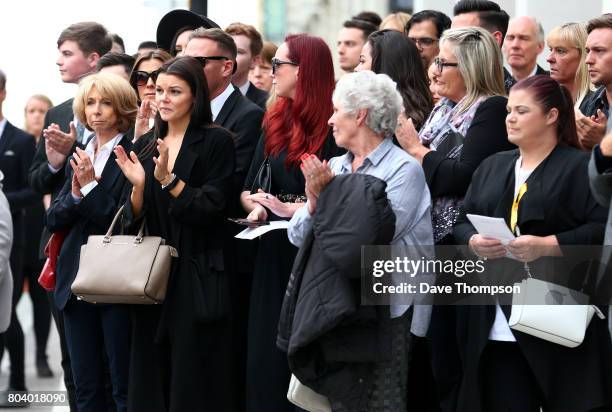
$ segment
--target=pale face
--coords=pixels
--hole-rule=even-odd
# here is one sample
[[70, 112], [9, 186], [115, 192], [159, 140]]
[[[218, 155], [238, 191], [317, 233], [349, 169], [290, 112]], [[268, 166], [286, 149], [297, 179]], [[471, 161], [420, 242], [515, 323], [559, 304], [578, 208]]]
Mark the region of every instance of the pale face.
[[547, 42], [550, 52], [550, 54], [547, 59], [550, 66], [550, 76], [555, 80], [563, 84], [573, 83], [580, 64], [580, 51], [569, 42], [555, 37], [549, 37]]
[[353, 72], [355, 68], [359, 63], [359, 57], [362, 49], [365, 42], [362, 30], [355, 28], [344, 28], [343, 26], [338, 35], [337, 46], [339, 58], [339, 64], [342, 70], [346, 72]]
[[512, 143], [520, 147], [524, 147], [532, 145], [542, 136], [547, 128], [555, 124], [556, 119], [544, 113], [539, 105], [534, 101], [531, 93], [527, 90], [511, 90], [508, 98], [507, 109], [506, 124], [508, 136], [508, 140]]
[[371, 46], [369, 42], [366, 42], [362, 49], [359, 61], [359, 65], [355, 69], [355, 71], [372, 70], [372, 59]]
[[430, 20], [426, 20], [421, 22], [413, 24], [408, 32], [408, 36], [416, 45], [424, 65], [424, 67], [429, 67], [439, 52], [439, 46], [436, 25]]
[[270, 92], [272, 85], [273, 78], [272, 77], [272, 66], [270, 62], [267, 62], [262, 59], [258, 59], [253, 68], [249, 73], [249, 80], [258, 88], [265, 91]]
[[[207, 81], [211, 100], [216, 97], [227, 87], [232, 74], [232, 62], [229, 60], [208, 60], [204, 67], [204, 71]], [[204, 38], [195, 38], [190, 40], [184, 51], [184, 56], [198, 57], [221, 56], [227, 55], [218, 45], [215, 41]]]
[[233, 77], [238, 80], [242, 83], [248, 79], [248, 74], [250, 70], [255, 66], [254, 57], [251, 52], [250, 45], [251, 47], [251, 41], [247, 36], [241, 35], [232, 35], [237, 47], [237, 68], [236, 72]]
[[87, 121], [87, 125], [97, 134], [109, 134], [116, 135], [118, 132], [118, 118], [111, 99], [100, 94], [95, 86], [94, 86], [87, 97], [85, 107], [85, 116]]
[[69, 40], [65, 40], [58, 48], [59, 54], [60, 54], [56, 62], [59, 68], [61, 78], [64, 83], [76, 83], [86, 74], [94, 71], [99, 57], [96, 52], [86, 56], [85, 56], [75, 41]]
[[[275, 86], [276, 96], [285, 97], [293, 99], [295, 95], [295, 91], [297, 83], [297, 79], [299, 68], [296, 66], [289, 64], [282, 64], [277, 67], [275, 74], [273, 74], [273, 83]], [[289, 52], [287, 44], [283, 43], [277, 50], [275, 56], [278, 59], [284, 61], [291, 61], [289, 57]]]
[[181, 78], [171, 74], [161, 73], [158, 77], [156, 85], [156, 102], [160, 116], [164, 121], [181, 123], [189, 120], [194, 102], [194, 97], [188, 84]]
[[28, 132], [35, 132], [35, 137], [39, 137], [36, 134], [40, 134], [42, 130], [44, 125], [44, 121], [46, 113], [50, 108], [46, 103], [40, 100], [34, 98], [30, 98], [27, 103], [25, 110], [25, 127]]
[[[150, 76], [144, 84], [137, 82], [138, 96], [141, 101], [148, 100], [154, 100], [156, 95], [155, 88], [155, 83]], [[150, 74], [154, 71], [158, 70], [163, 64], [160, 60], [156, 59], [151, 59], [147, 60], [141, 61], [136, 71], [142, 71]]]
[[604, 28], [593, 30], [588, 36], [586, 44], [587, 55], [586, 60], [591, 81], [597, 86], [612, 84], [612, 29]]
[[123, 65], [115, 65], [111, 66], [107, 66], [100, 69], [100, 73], [111, 73], [119, 76], [123, 78], [128, 81], [129, 81], [129, 73], [128, 73]]
[[533, 19], [525, 17], [520, 17], [510, 23], [503, 45], [503, 50], [509, 66], [516, 70], [525, 70], [535, 68], [537, 57], [542, 51], [544, 46], [543, 42], [539, 41], [537, 33], [538, 28]]
[[187, 30], [183, 32], [177, 37], [175, 48], [176, 56], [182, 56], [187, 44], [189, 40], [189, 37], [193, 30]]
[[[434, 72], [435, 83], [435, 87], [439, 95], [447, 98], [456, 103], [467, 94], [465, 84], [458, 67], [445, 66], [441, 71], [436, 68]], [[442, 62], [451, 63], [457, 63], [457, 59], [452, 50], [451, 45], [447, 42], [440, 47], [440, 52], [438, 56]]]
[[337, 147], [349, 148], [351, 140], [356, 136], [359, 126], [357, 118], [354, 114], [347, 113], [339, 102], [333, 101], [333, 107], [334, 111], [328, 122], [329, 126], [332, 126], [333, 134]]
[[435, 105], [441, 98], [440, 96], [437, 92], [437, 88], [436, 84], [437, 78], [437, 69], [435, 64], [431, 64], [428, 69], [428, 72], [427, 72], [429, 80], [430, 81], [429, 88], [432, 94], [432, 98]]

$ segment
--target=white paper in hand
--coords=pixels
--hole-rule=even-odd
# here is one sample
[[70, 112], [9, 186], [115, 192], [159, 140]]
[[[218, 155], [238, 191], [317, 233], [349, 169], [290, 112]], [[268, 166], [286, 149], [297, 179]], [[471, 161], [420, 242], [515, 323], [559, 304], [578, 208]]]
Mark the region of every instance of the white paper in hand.
[[287, 229], [289, 226], [289, 221], [281, 220], [277, 221], [271, 221], [269, 225], [263, 225], [258, 227], [252, 228], [247, 228], [242, 231], [234, 237], [240, 239], [250, 240], [254, 239], [270, 231], [280, 229]]
[[511, 232], [503, 218], [495, 218], [481, 215], [467, 214], [466, 216], [481, 236], [488, 238], [500, 240], [503, 245], [507, 245], [508, 243], [516, 238]]

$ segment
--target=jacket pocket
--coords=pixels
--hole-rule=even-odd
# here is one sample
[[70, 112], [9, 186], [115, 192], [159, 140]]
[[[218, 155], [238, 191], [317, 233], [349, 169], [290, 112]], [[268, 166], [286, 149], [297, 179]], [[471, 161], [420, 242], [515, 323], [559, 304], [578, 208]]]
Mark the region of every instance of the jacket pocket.
[[225, 317], [229, 315], [231, 307], [230, 302], [230, 297], [229, 280], [223, 266], [223, 255], [222, 251], [211, 251], [211, 254], [206, 253], [196, 255], [191, 261], [193, 267], [192, 274], [194, 282], [193, 292], [194, 300], [195, 317], [197, 322], [211, 322]]

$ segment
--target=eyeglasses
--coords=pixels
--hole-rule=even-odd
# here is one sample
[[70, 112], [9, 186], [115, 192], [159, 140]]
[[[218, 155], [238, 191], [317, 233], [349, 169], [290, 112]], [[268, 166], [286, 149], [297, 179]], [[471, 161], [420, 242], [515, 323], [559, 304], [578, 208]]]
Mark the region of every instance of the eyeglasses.
[[272, 74], [274, 75], [276, 72], [279, 66], [286, 64], [292, 65], [297, 67], [299, 64], [294, 62], [288, 61], [284, 61], [274, 57], [271, 61], [272, 65]]
[[151, 72], [141, 71], [136, 71], [132, 73], [132, 77], [137, 86], [145, 86], [148, 82], [149, 78], [155, 83], [160, 72], [160, 69]]
[[457, 63], [445, 62], [440, 59], [441, 58], [436, 57], [434, 60], [434, 64], [435, 64], [437, 69], [441, 74], [443, 71], [444, 67], [457, 67], [460, 65]]
[[428, 37], [417, 38], [409, 37], [418, 47], [424, 48], [428, 48], [434, 45], [434, 43], [438, 42], [440, 40]]
[[212, 60], [212, 61], [231, 60], [227, 57], [225, 56], [194, 56], [192, 57], [199, 61], [202, 65], [204, 68], [206, 65], [207, 61]]

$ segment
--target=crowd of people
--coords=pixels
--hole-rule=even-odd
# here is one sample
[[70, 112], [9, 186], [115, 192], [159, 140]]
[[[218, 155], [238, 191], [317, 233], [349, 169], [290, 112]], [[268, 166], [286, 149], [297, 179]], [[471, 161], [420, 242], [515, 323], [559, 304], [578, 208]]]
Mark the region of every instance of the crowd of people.
[[[612, 412], [612, 322], [594, 316], [579, 347], [569, 348], [509, 327], [511, 306], [495, 301], [483, 306], [448, 306], [393, 302], [386, 306], [361, 305], [361, 245], [423, 246], [464, 245], [492, 268], [509, 253], [526, 265], [570, 245], [612, 245], [612, 121], [608, 122], [612, 91], [612, 14], [599, 15], [584, 23], [567, 22], [546, 33], [534, 16], [511, 17], [492, 0], [462, 0], [455, 3], [453, 17], [436, 10], [391, 14], [385, 18], [365, 11], [345, 21], [339, 31], [336, 57], [322, 38], [306, 33], [288, 35], [279, 46], [264, 40], [254, 26], [236, 22], [223, 30], [211, 19], [186, 10], [172, 10], [159, 21], [156, 41], [142, 41], [135, 56], [126, 54], [122, 39], [95, 22], [74, 23], [60, 33], [57, 42], [60, 81], [77, 85], [75, 97], [55, 106], [44, 94], [34, 94], [25, 105], [25, 131], [13, 126], [2, 114], [8, 76], [0, 72], [0, 361], [6, 347], [10, 364], [9, 386], [0, 393], [0, 406], [29, 407], [28, 399], [15, 400], [11, 393], [27, 393], [24, 334], [15, 310], [26, 284], [33, 303], [38, 376], [54, 376], [45, 353], [52, 319], [59, 333], [63, 375], [71, 411], [302, 411], [287, 393], [292, 377], [326, 399], [328, 412], [479, 411]], [[115, 232], [160, 237], [177, 251], [170, 268], [165, 298], [158, 304], [91, 303], [77, 298], [72, 290], [89, 236], [106, 234], [116, 215], [121, 216]], [[516, 238], [507, 244], [477, 232], [467, 214], [503, 218]], [[50, 234], [63, 239], [57, 256], [55, 289], [46, 292], [38, 283]], [[272, 230], [252, 241], [235, 237], [246, 227], [285, 220], [286, 230]], [[537, 58], [547, 48], [550, 73], [537, 64]], [[343, 73], [338, 80], [334, 74], [334, 58]], [[242, 218], [242, 226], [227, 218]]]

